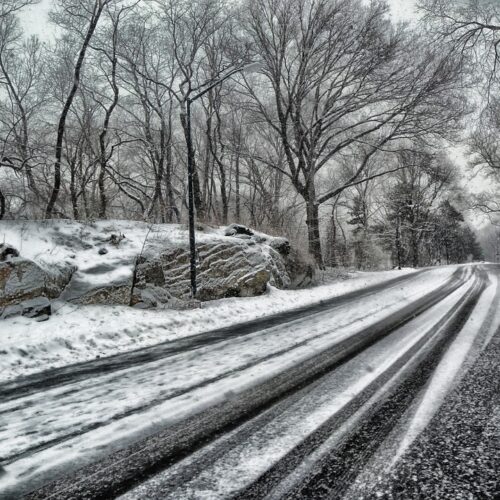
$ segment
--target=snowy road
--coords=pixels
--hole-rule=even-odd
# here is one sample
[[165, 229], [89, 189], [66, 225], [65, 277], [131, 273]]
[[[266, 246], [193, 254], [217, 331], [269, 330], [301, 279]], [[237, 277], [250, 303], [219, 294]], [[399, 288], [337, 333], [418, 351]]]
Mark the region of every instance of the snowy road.
[[[388, 457], [404, 457], [427, 426], [467, 366], [492, 344], [500, 321], [495, 306], [499, 300], [497, 266], [438, 268], [414, 274], [297, 311], [163, 344], [159, 346], [31, 376], [0, 385], [0, 461], [6, 473], [0, 476], [0, 497], [14, 498], [33, 490], [29, 498], [109, 498], [121, 493], [127, 498], [226, 498], [235, 496], [253, 498], [286, 498], [307, 496], [337, 498], [360, 491], [373, 481], [369, 471], [378, 470], [377, 478], [385, 474], [380, 465], [389, 463]], [[371, 421], [380, 431], [369, 438], [362, 434]]]

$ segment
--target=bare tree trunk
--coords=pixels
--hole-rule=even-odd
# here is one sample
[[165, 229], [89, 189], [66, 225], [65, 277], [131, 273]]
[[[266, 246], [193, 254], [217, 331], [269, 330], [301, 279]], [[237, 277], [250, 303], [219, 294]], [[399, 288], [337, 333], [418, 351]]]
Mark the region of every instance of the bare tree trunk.
[[210, 213], [212, 202], [212, 185], [214, 180], [211, 174], [211, 167], [213, 162], [213, 158], [211, 154], [212, 144], [211, 145], [212, 137], [212, 127], [211, 104], [207, 111], [208, 116], [206, 122], [206, 126], [204, 150], [203, 181], [203, 189], [202, 198], [208, 214]]
[[224, 165], [218, 161], [219, 168], [221, 187], [222, 215], [222, 223], [227, 225], [228, 221], [228, 211], [229, 213], [228, 201], [226, 181], [226, 175], [224, 169]]
[[[160, 153], [156, 155], [157, 168], [155, 168], [155, 185], [153, 197], [147, 214], [150, 218], [155, 208], [156, 202], [159, 201], [161, 209], [162, 213], [161, 217], [163, 218], [165, 213], [164, 207], [161, 207], [163, 203], [162, 188], [162, 184], [165, 168], [166, 140], [167, 140], [166, 135], [167, 134], [166, 125], [163, 119], [161, 120], [160, 141]], [[170, 131], [167, 133], [170, 135]]]
[[180, 223], [180, 213], [175, 203], [174, 196], [174, 192], [172, 184], [172, 130], [171, 109], [169, 115], [169, 133], [167, 138], [166, 153], [166, 173], [165, 177], [167, 201], [167, 222], [173, 222], [175, 216], [176, 221]]
[[336, 205], [334, 204], [332, 208], [332, 212], [330, 220], [330, 226], [328, 236], [328, 265], [332, 267], [338, 267], [337, 246], [337, 235], [336, 212]]
[[0, 189], [0, 221], [5, 216], [6, 208], [6, 201], [2, 191]]
[[240, 195], [240, 153], [238, 148], [235, 166], [235, 214], [236, 222], [241, 222], [241, 209], [240, 204], [241, 206]]
[[45, 217], [51, 218], [60, 192], [61, 182], [61, 170], [62, 148], [68, 114], [80, 84], [80, 80], [81, 72], [86, 53], [91, 41], [104, 7], [107, 1], [96, 1], [89, 26], [82, 46], [80, 50], [73, 74], [73, 85], [63, 107], [59, 120], [57, 134], [54, 169], [54, 181], [52, 190], [46, 210]]
[[78, 197], [76, 185], [76, 158], [71, 160], [70, 171], [70, 196], [72, 207], [74, 220], [79, 220]]
[[324, 266], [322, 255], [320, 235], [319, 224], [319, 206], [314, 198], [311, 200], [306, 200], [306, 205], [307, 217], [306, 221], [308, 232], [308, 243], [309, 251], [319, 268], [323, 270]]
[[22, 134], [19, 142], [18, 147], [28, 183], [28, 186], [33, 193], [38, 197], [40, 197], [40, 193], [35, 183], [29, 162], [28, 145], [29, 141], [28, 126], [28, 117], [22, 100], [3, 62], [3, 60], [0, 55], [0, 68], [2, 71], [5, 81], [10, 92], [19, 111], [22, 129]]
[[112, 114], [118, 103], [119, 97], [119, 88], [116, 79], [116, 72], [118, 60], [117, 56], [117, 52], [118, 20], [115, 20], [113, 28], [113, 36], [111, 64], [111, 84], [113, 92], [113, 98], [110, 106], [106, 109], [103, 127], [99, 137], [100, 153], [100, 170], [98, 180], [100, 205], [99, 203], [99, 218], [106, 218], [107, 200], [105, 189], [105, 180], [107, 169], [107, 165], [108, 159], [106, 141], [110, 122]]
[[398, 212], [396, 224], [395, 241], [396, 250], [397, 262], [398, 269], [401, 270], [401, 263], [402, 257], [401, 246], [401, 242], [400, 225], [401, 225], [399, 213]]
[[419, 265], [419, 251], [418, 238], [414, 231], [412, 230], [411, 242], [412, 254], [412, 266], [416, 269]]
[[217, 119], [217, 125], [212, 135], [212, 128], [212, 122], [211, 117], [207, 131], [207, 140], [209, 147], [210, 154], [217, 165], [219, 173], [222, 208], [222, 223], [227, 225], [228, 219], [229, 205], [228, 199], [226, 173], [224, 164], [219, 156], [217, 147], [214, 143], [217, 139], [221, 145], [221, 156], [223, 156], [223, 151], [224, 147], [221, 141], [220, 123], [220, 117], [218, 112], [216, 113]]

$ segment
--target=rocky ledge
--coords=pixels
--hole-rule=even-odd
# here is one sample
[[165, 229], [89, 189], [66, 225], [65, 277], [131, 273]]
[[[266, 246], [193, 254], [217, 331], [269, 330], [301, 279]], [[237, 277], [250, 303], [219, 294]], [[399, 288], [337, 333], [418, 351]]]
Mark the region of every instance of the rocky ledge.
[[[182, 307], [190, 303], [189, 251], [186, 228], [178, 225], [150, 225], [125, 221], [102, 221], [86, 225], [72, 221], [47, 221], [41, 237], [40, 230], [27, 223], [23, 224], [23, 235], [29, 241], [22, 246], [29, 249], [25, 253], [13, 243], [0, 245], [0, 315], [7, 317], [18, 313], [45, 320], [50, 314], [50, 304], [40, 298], [61, 300], [82, 304], [123, 304], [141, 308], [162, 307]], [[241, 225], [233, 224], [224, 229], [199, 225], [197, 251], [197, 301], [204, 301], [230, 297], [245, 297], [263, 294], [269, 285], [279, 288], [297, 288], [309, 285], [314, 278], [314, 267], [310, 261], [299, 254], [285, 238], [268, 236]], [[5, 229], [4, 235], [16, 241], [16, 223], [12, 221], [6, 226], [0, 227], [0, 233]]]

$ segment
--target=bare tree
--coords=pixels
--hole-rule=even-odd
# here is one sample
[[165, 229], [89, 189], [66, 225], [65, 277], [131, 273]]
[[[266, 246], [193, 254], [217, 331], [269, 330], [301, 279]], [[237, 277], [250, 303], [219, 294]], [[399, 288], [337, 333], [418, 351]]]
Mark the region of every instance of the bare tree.
[[0, 99], [0, 142], [2, 150], [0, 156], [0, 168], [7, 168], [19, 173], [26, 178], [28, 190], [35, 196], [31, 198], [28, 193], [24, 193], [24, 199], [36, 204], [41, 201], [42, 196], [33, 175], [33, 166], [38, 162], [39, 156], [31, 136], [35, 116], [44, 101], [41, 85], [42, 81], [43, 65], [42, 57], [43, 51], [40, 41], [35, 37], [24, 39], [18, 18], [11, 13], [0, 18], [0, 91], [5, 90], [0, 96], [5, 96], [5, 100]]
[[177, 193], [174, 184], [174, 129], [173, 122], [174, 102], [170, 91], [178, 75], [178, 70], [170, 53], [160, 23], [141, 13], [137, 13], [127, 22], [124, 53], [119, 55], [124, 60], [122, 64], [121, 83], [128, 95], [121, 106], [131, 124], [130, 135], [138, 140], [137, 144], [140, 148], [142, 162], [149, 165], [151, 172], [146, 174], [147, 178], [153, 173], [154, 191], [145, 205], [144, 216], [149, 218], [159, 205], [160, 208], [160, 220], [171, 222], [180, 220], [180, 212], [176, 200]]
[[[432, 259], [421, 251], [435, 221], [399, 207], [383, 205], [385, 184], [398, 189], [430, 178], [431, 172], [442, 172], [435, 160], [420, 178], [410, 167], [455, 133], [468, 109], [463, 95], [471, 81], [464, 65], [473, 56], [489, 79], [489, 104], [469, 142], [473, 165], [496, 179], [500, 161], [497, 140], [500, 129], [496, 81], [498, 54], [498, 4], [478, 1], [457, 5], [439, 0], [421, 0], [432, 32], [419, 26], [394, 25], [383, 0], [191, 0], [154, 0], [138, 3], [133, 0], [55, 0], [51, 19], [58, 27], [56, 40], [45, 44], [25, 36], [15, 14], [32, 0], [5, 0], [0, 7], [0, 217], [32, 216], [88, 218], [124, 217], [163, 222], [180, 222], [193, 202], [199, 219], [224, 224], [232, 219], [304, 241], [318, 265], [354, 262], [347, 253], [355, 250], [359, 266], [368, 266], [371, 249], [378, 260], [380, 244], [387, 253], [398, 247], [399, 261]], [[475, 200], [476, 207], [493, 214], [497, 203], [493, 193]], [[241, 74], [251, 62], [253, 74]]]
[[470, 56], [476, 64], [484, 72], [489, 93], [492, 83], [498, 83], [498, 70], [500, 62], [500, 3], [496, 0], [466, 0], [462, 2], [452, 2], [445, 0], [420, 0], [419, 7], [425, 15], [424, 19], [438, 36], [448, 42], [459, 52], [463, 55]]
[[[120, 89], [118, 81], [119, 57], [119, 50], [123, 44], [120, 38], [120, 30], [123, 19], [139, 2], [135, 2], [127, 5], [117, 4], [113, 5], [109, 4], [105, 7], [105, 16], [102, 29], [96, 31], [95, 39], [90, 46], [96, 54], [91, 61], [92, 65], [99, 70], [105, 82], [104, 88], [96, 88], [91, 90], [91, 97], [101, 108], [103, 115], [98, 140], [98, 150], [95, 155], [98, 159], [99, 169], [97, 184], [99, 195], [99, 205], [98, 214], [99, 218], [105, 218], [107, 213], [108, 200], [106, 184], [110, 162], [117, 148], [124, 142], [116, 131], [114, 144], [110, 143], [111, 129], [110, 131], [112, 117], [119, 103]], [[108, 95], [108, 88], [111, 93]]]
[[498, 137], [500, 133], [500, 100], [497, 96], [490, 100], [488, 107], [484, 109], [480, 116], [479, 124], [471, 134], [468, 143], [470, 152], [472, 155], [471, 162], [471, 166], [475, 168], [478, 167], [482, 169], [486, 169], [487, 174], [495, 176], [500, 180], [500, 146], [498, 142]]
[[[476, 94], [475, 99], [482, 102], [484, 106], [478, 118], [478, 123], [468, 139], [469, 151], [471, 155], [470, 165], [475, 169], [481, 169], [495, 183], [497, 192], [500, 168], [500, 150], [498, 146], [498, 135], [500, 131], [500, 105], [498, 94], [500, 59], [500, 3], [495, 0], [469, 0], [462, 2], [448, 2], [444, 0], [422, 0], [419, 7], [425, 14], [424, 19], [436, 35], [451, 45], [455, 51], [468, 58], [470, 69], [473, 75], [472, 91]], [[495, 197], [494, 193], [487, 192], [474, 196], [473, 208], [478, 209], [488, 214], [495, 214], [498, 210], [498, 201]], [[478, 81], [484, 83], [479, 88], [477, 84]]]
[[[185, 138], [189, 161], [194, 165], [193, 176], [193, 195], [198, 217], [204, 219], [206, 210], [203, 201], [198, 169], [196, 167], [196, 153], [191, 132], [191, 104], [209, 92], [228, 78], [244, 69], [248, 64], [247, 54], [245, 50], [236, 50], [230, 45], [224, 53], [217, 73], [209, 75], [208, 80], [204, 62], [208, 59], [206, 49], [221, 30], [232, 22], [231, 7], [228, 3], [218, 0], [198, 0], [194, 1], [176, 0], [156, 0], [162, 14], [161, 27], [168, 45], [168, 51], [174, 62], [178, 73], [175, 86], [161, 80], [158, 75], [147, 73], [147, 68], [138, 68], [139, 72], [151, 81], [166, 88], [180, 109], [180, 119]], [[232, 45], [237, 45], [235, 40]]]
[[423, 248], [428, 248], [435, 231], [434, 213], [439, 207], [439, 203], [444, 192], [451, 192], [456, 173], [455, 166], [444, 156], [427, 150], [423, 144], [420, 148], [410, 151], [401, 151], [397, 156], [399, 163], [404, 167], [392, 175], [388, 182], [385, 198], [382, 202], [386, 207], [387, 211], [386, 223], [392, 228], [389, 232], [394, 240], [397, 257], [398, 266], [402, 264], [417, 267], [422, 263], [421, 255]]
[[[435, 133], [444, 135], [447, 125], [456, 121], [461, 112], [455, 106], [458, 102], [452, 91], [460, 68], [450, 59], [440, 57], [435, 49], [425, 45], [419, 37], [409, 35], [404, 28], [393, 29], [387, 17], [387, 7], [379, 1], [365, 5], [360, 1], [256, 0], [248, 6], [247, 29], [264, 63], [259, 81], [247, 82], [247, 88], [255, 104], [255, 109], [281, 138], [288, 165], [283, 172], [306, 202], [309, 251], [321, 267], [322, 259], [319, 228], [319, 206], [349, 187], [363, 181], [362, 175], [371, 157], [393, 141]], [[328, 189], [319, 190], [318, 179], [322, 171], [331, 166], [338, 156], [350, 152], [354, 148], [362, 152], [358, 167], [351, 178], [342, 184]], [[407, 54], [411, 51], [415, 55], [410, 63]], [[273, 95], [272, 103], [264, 96]], [[415, 45], [419, 47], [419, 54], [415, 54]]]
[[73, 82], [65, 101], [58, 121], [55, 154], [53, 188], [46, 209], [45, 218], [51, 218], [61, 189], [61, 164], [63, 149], [63, 141], [66, 128], [66, 121], [72, 104], [79, 88], [82, 69], [87, 51], [104, 9], [113, 0], [58, 0], [58, 10], [52, 12], [52, 19], [61, 26], [71, 30], [73, 34], [81, 35], [80, 46], [73, 72]]
[[0, 18], [5, 18], [17, 13], [26, 6], [36, 4], [40, 0], [2, 0], [0, 7]]

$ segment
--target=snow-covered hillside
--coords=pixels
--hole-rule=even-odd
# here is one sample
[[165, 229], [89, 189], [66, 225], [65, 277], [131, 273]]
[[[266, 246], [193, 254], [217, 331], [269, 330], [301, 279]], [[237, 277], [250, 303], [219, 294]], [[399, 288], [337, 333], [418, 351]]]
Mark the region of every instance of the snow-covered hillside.
[[[183, 225], [165, 224], [155, 225], [131, 221], [100, 221], [85, 224], [73, 221], [0, 221], [0, 245], [9, 245], [14, 255], [9, 255], [9, 263], [0, 257], [0, 308], [38, 295], [86, 304], [121, 304], [145, 307], [169, 307], [190, 297], [188, 231]], [[281, 288], [308, 284], [314, 270], [285, 240], [248, 230], [249, 234], [237, 232], [243, 227], [234, 225], [226, 228], [199, 226], [197, 233], [198, 300], [209, 300], [230, 296], [252, 296], [265, 292], [268, 283]], [[41, 288], [40, 282], [50, 282], [50, 289]]]

